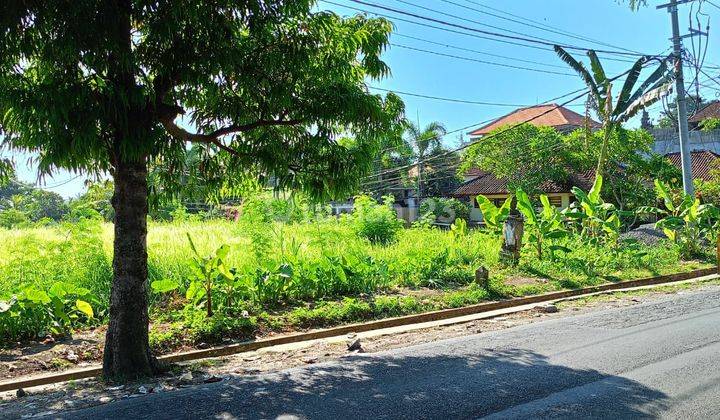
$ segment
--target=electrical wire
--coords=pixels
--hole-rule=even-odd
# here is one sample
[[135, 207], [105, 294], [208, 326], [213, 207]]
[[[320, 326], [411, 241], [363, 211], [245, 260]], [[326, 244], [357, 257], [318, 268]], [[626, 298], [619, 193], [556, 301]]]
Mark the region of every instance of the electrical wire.
[[71, 182], [81, 177], [83, 175], [77, 175], [73, 177], [55, 184], [41, 186], [42, 189], [52, 189], [69, 184]]
[[580, 76], [576, 74], [572, 73], [541, 69], [505, 64], [467, 57], [460, 56], [429, 50], [396, 43], [390, 43], [390, 45], [401, 48], [414, 51], [419, 52], [466, 61], [477, 62], [483, 64], [515, 69], [547, 74], [567, 76], [576, 78]]
[[[449, 102], [466, 104], [487, 106], [508, 107], [516, 108], [534, 106], [529, 104], [523, 104], [501, 103], [493, 102], [477, 101], [453, 98], [435, 96], [398, 90], [382, 88], [373, 86], [369, 86], [369, 89], [386, 92], [391, 92], [403, 95], [427, 99]], [[570, 106], [585, 106], [582, 104], [570, 104]]]
[[532, 64], [540, 66], [563, 69], [567, 69], [567, 65], [552, 64], [503, 55], [488, 52], [475, 49], [468, 48], [446, 43], [434, 41], [393, 31], [392, 36], [397, 36], [418, 41], [440, 46], [444, 48], [449, 48], [456, 49], [461, 51], [470, 52], [482, 55], [520, 62]]
[[565, 49], [586, 52], [592, 50], [601, 53], [625, 56], [638, 57], [643, 57], [646, 55], [631, 52], [611, 50], [602, 50], [584, 47], [568, 44], [563, 44], [538, 38], [533, 38], [525, 36], [510, 35], [481, 29], [450, 22], [432, 17], [422, 15], [404, 10], [386, 6], [362, 0], [347, 0], [354, 3], [419, 19], [464, 30], [483, 34], [488, 36], [507, 39], [551, 47], [558, 45]]
[[[641, 54], [640, 52], [623, 47], [611, 44], [595, 39], [555, 27], [539, 21], [515, 14], [474, 1], [470, 0], [463, 0], [467, 3], [483, 8], [497, 12], [519, 19], [521, 20], [512, 19], [488, 12], [485, 12], [474, 9], [481, 13], [523, 25], [553, 33], [584, 41], [593, 43], [604, 46]], [[456, 4], [454, 2], [447, 0], [440, 0], [447, 3]], [[458, 5], [458, 6], [467, 8], [467, 6]], [[531, 24], [525, 23], [530, 22]]]
[[511, 34], [530, 39], [536, 39], [543, 42], [554, 45], [559, 43], [555, 41], [521, 32], [514, 31], [509, 29], [489, 24], [479, 21], [434, 9], [405, 0], [394, 0], [397, 2], [414, 7], [439, 15], [448, 17], [462, 21], [472, 23]]
[[[399, 17], [368, 10], [343, 4], [338, 3], [331, 0], [319, 0], [325, 3], [336, 6], [348, 9], [394, 20], [407, 23], [425, 28], [428, 28], [450, 33], [471, 37], [478, 39], [490, 40], [496, 42], [540, 50], [554, 52], [552, 48], [542, 46], [525, 44], [517, 42], [480, 35], [476, 33], [471, 33], [455, 30], [449, 28], [436, 26]], [[602, 57], [606, 60], [628, 63], [634, 63], [633, 60], [615, 57]]]

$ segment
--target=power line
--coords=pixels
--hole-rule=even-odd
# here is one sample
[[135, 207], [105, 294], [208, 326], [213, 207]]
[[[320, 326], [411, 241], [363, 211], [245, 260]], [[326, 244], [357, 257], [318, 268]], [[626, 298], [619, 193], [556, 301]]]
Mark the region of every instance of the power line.
[[567, 44], [562, 44], [537, 38], [531, 38], [524, 36], [511, 35], [480, 29], [446, 21], [439, 19], [418, 14], [399, 9], [360, 0], [348, 0], [355, 3], [415, 18], [436, 23], [441, 25], [453, 27], [486, 35], [493, 37], [510, 39], [524, 42], [552, 47], [558, 45], [568, 50], [584, 51], [585, 52], [592, 50], [602, 53], [625, 56], [640, 57], [645, 55], [630, 52], [610, 50], [599, 50]]
[[473, 58], [454, 55], [410, 46], [402, 44], [391, 43], [391, 45], [397, 47], [419, 52], [467, 61], [477, 62], [483, 64], [528, 71], [531, 71], [541, 73], [567, 76], [574, 77], [578, 77], [576, 74], [549, 70], [526, 67], [500, 63], [477, 59]]
[[719, 6], [711, 1], [709, 0], [704, 0], [705, 2], [718, 9], [719, 10], [720, 10], [720, 6]]
[[[494, 38], [473, 33], [464, 32], [444, 27], [436, 26], [399, 17], [372, 11], [335, 2], [331, 0], [319, 0], [325, 3], [344, 8], [373, 15], [411, 24], [425, 28], [433, 29], [445, 32], [457, 34], [474, 38], [488, 40], [501, 43], [546, 51], [555, 52], [552, 48], [542, 46], [526, 44], [503, 39]], [[633, 60], [615, 57], [602, 57], [606, 60], [629, 63], [634, 63]]]
[[[534, 39], [552, 44], [557, 44], [558, 42], [524, 33], [511, 30], [505, 28], [492, 25], [479, 21], [456, 15], [416, 4], [406, 0], [394, 0], [397, 2], [414, 7], [440, 15], [449, 17], [463, 21], [481, 25], [493, 29], [498, 30], [523, 37]], [[469, 8], [472, 10], [477, 10], [475, 9]]]
[[41, 188], [46, 189], [53, 189], [68, 184], [73, 181], [81, 177], [83, 175], [77, 175], [64, 181], [62, 181], [58, 183], [49, 185], [41, 186]]
[[[403, 95], [427, 99], [449, 102], [467, 104], [488, 106], [509, 107], [516, 108], [533, 106], [533, 104], [523, 104], [501, 103], [469, 100], [435, 96], [392, 89], [387, 89], [373, 86], [369, 86], [370, 89], [386, 92], [391, 92]], [[582, 104], [570, 104], [570, 106], [585, 106]]]
[[514, 57], [491, 53], [484, 51], [463, 47], [451, 44], [433, 41], [409, 35], [393, 32], [392, 36], [397, 36], [431, 44], [446, 48], [450, 48], [473, 53], [520, 62], [555, 68], [567, 69], [567, 65], [553, 64], [530, 60]]
[[[470, 7], [461, 5], [449, 0], [440, 0], [454, 5], [472, 10], [508, 21], [509, 21], [534, 28], [584, 41], [593, 43], [630, 52], [641, 53], [623, 47], [611, 44], [605, 42], [568, 31], [522, 16], [515, 14], [474, 1], [468, 0], [463, 0], [467, 3], [483, 8], [495, 11], [521, 20], [518, 20], [509, 18], [488, 12], [481, 11]], [[525, 22], [532, 22], [530, 24]]]

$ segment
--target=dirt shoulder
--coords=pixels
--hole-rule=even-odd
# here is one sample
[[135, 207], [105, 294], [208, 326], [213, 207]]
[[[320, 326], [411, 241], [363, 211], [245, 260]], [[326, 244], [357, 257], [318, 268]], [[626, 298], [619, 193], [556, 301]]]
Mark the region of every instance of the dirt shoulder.
[[[151, 393], [166, 392], [210, 382], [222, 381], [234, 375], [251, 375], [338, 359], [359, 352], [372, 353], [456, 337], [483, 333], [546, 320], [612, 308], [632, 306], [644, 302], [662, 299], [673, 295], [720, 288], [720, 280], [701, 283], [686, 283], [628, 292], [618, 292], [562, 302], [550, 307], [542, 307], [488, 319], [480, 319], [454, 325], [449, 325], [361, 338], [352, 335], [259, 350], [226, 357], [210, 359], [176, 365], [170, 373], [153, 379], [114, 387], [95, 378], [39, 387], [24, 391], [0, 393], [0, 418], [27, 418], [103, 404], [119, 399], [140, 398]], [[97, 335], [103, 331], [93, 331], [91, 335], [74, 338], [73, 342], [46, 344], [47, 349], [33, 353], [26, 348], [21, 356], [29, 364], [40, 365], [50, 363], [48, 370], [55, 369], [54, 364], [72, 362], [67, 359], [71, 351], [78, 357], [77, 365], [88, 362], [83, 358], [93, 359], [98, 348]], [[7, 362], [3, 359], [2, 368], [7, 369]], [[359, 340], [351, 351], [347, 348]], [[66, 362], [51, 362], [57, 358]]]

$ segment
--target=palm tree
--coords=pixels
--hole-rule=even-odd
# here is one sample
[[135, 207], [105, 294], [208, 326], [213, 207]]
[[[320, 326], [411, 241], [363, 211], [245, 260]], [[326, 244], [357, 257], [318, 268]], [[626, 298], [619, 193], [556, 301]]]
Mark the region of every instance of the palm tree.
[[672, 78], [672, 74], [669, 70], [666, 61], [662, 61], [656, 70], [635, 90], [635, 86], [645, 65], [650, 61], [650, 57], [641, 57], [626, 74], [627, 76], [616, 102], [613, 101], [612, 88], [612, 79], [608, 78], [595, 52], [591, 50], [587, 53], [590, 59], [592, 74], [586, 68], [583, 63], [576, 60], [560, 46], [555, 46], [555, 50], [561, 59], [580, 75], [590, 90], [589, 102], [598, 115], [603, 125], [604, 135], [597, 166], [596, 178], [603, 175], [605, 162], [607, 158], [608, 143], [614, 130], [634, 116], [641, 110], [657, 101], [661, 98], [660, 92]]
[[406, 129], [406, 141], [413, 150], [414, 148], [418, 172], [418, 198], [422, 199], [422, 184], [423, 164], [428, 155], [428, 152], [441, 147], [442, 143], [442, 137], [448, 132], [441, 122], [433, 122], [422, 128], [414, 123], [408, 121]]

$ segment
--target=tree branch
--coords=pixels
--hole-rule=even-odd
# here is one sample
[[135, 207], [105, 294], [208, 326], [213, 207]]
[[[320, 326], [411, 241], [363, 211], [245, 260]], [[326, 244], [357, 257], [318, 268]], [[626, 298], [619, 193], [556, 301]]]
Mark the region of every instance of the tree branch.
[[285, 119], [271, 120], [261, 120], [251, 123], [243, 125], [238, 125], [234, 124], [217, 130], [209, 134], [191, 133], [174, 123], [174, 116], [164, 115], [160, 120], [167, 132], [174, 137], [186, 141], [196, 143], [212, 144], [229, 153], [236, 156], [242, 156], [238, 151], [222, 143], [219, 138], [226, 135], [236, 133], [247, 132], [261, 127], [272, 126], [291, 126], [300, 124], [303, 121], [299, 119], [283, 120]]
[[194, 133], [191, 133], [174, 123], [172, 118], [164, 118], [160, 121], [168, 133], [172, 136], [178, 139], [189, 142], [197, 143], [212, 144], [229, 153], [236, 156], [242, 156], [239, 152], [225, 145], [218, 139], [219, 135], [210, 135]]

